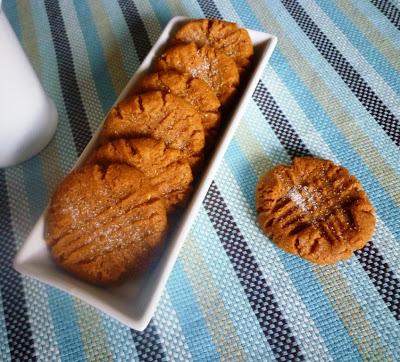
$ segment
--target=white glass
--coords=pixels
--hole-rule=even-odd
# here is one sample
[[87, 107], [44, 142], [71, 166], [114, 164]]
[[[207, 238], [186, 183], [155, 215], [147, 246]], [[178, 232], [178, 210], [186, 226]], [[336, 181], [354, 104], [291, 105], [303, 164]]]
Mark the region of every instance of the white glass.
[[34, 71], [4, 13], [1, 9], [1, 0], [0, 1], [0, 168], [14, 165], [30, 158], [42, 150], [49, 142], [53, 136], [57, 125], [57, 112], [53, 103], [46, 95]]

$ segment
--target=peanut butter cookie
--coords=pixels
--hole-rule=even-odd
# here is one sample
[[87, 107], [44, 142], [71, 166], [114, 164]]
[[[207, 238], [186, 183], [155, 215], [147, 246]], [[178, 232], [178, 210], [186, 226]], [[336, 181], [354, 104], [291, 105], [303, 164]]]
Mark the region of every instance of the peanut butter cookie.
[[158, 191], [141, 172], [127, 165], [114, 164], [108, 166], [88, 165], [74, 171], [65, 178], [52, 197], [47, 215], [45, 237], [54, 260], [65, 269], [83, 279], [99, 285], [107, 285], [119, 282], [124, 275], [143, 272], [162, 248], [167, 225], [167, 219], [164, 201], [160, 196]]
[[179, 44], [167, 49], [160, 59], [157, 65], [157, 69], [162, 71], [169, 70], [174, 70], [184, 74], [188, 74], [192, 77], [201, 79], [207, 83], [214, 91], [222, 105], [226, 104], [232, 97], [239, 83], [239, 73], [235, 62], [223, 52], [207, 45], [199, 47], [193, 42], [186, 44]]
[[200, 113], [205, 134], [206, 143], [215, 136], [220, 124], [221, 115], [219, 111], [220, 103], [217, 97], [211, 88], [203, 81], [197, 78], [193, 78], [187, 74], [183, 74], [173, 71], [166, 71], [148, 74], [142, 79], [137, 88], [141, 91], [145, 91], [158, 90], [175, 95], [184, 99], [189, 103]]
[[158, 189], [161, 195], [165, 200], [168, 213], [173, 211], [176, 207], [182, 205], [189, 196], [193, 179], [191, 168], [189, 164], [183, 155], [179, 150], [167, 148], [163, 141], [146, 138], [139, 138], [137, 139], [118, 139], [105, 144], [95, 151], [90, 161], [91, 163], [107, 164], [118, 163], [131, 165], [141, 171], [151, 181], [152, 185]]
[[207, 45], [220, 50], [233, 59], [238, 67], [241, 73], [249, 63], [250, 59], [253, 54], [253, 46], [249, 35], [246, 29], [240, 28], [234, 23], [220, 20], [198, 19], [189, 21], [180, 28], [176, 33], [173, 40], [173, 43], [183, 42], [186, 43], [195, 42], [199, 47]]
[[327, 160], [322, 160], [309, 157], [295, 158], [291, 166], [278, 165], [263, 176], [258, 183], [256, 194], [256, 205], [259, 216], [259, 221], [264, 232], [281, 248], [289, 253], [296, 254], [308, 260], [318, 264], [331, 264], [351, 257], [353, 251], [364, 247], [372, 236], [376, 222], [374, 210], [366, 194], [355, 177], [349, 174], [348, 170]]
[[100, 143], [103, 144], [108, 141], [119, 138], [150, 137], [158, 140], [162, 140], [169, 148], [180, 150], [187, 158], [192, 167], [197, 167], [202, 159], [202, 152], [205, 143], [204, 136], [204, 131], [200, 114], [188, 103], [179, 97], [158, 91], [153, 91], [130, 97], [124, 100], [118, 105], [112, 109], [107, 118], [100, 135]]

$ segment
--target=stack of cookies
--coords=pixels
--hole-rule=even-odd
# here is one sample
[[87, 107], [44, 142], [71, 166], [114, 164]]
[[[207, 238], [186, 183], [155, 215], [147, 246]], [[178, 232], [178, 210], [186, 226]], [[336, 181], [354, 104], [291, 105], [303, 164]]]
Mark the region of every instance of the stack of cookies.
[[156, 62], [154, 71], [143, 78], [128, 97], [111, 110], [107, 117], [99, 138], [99, 145], [84, 164], [65, 178], [53, 196], [48, 210], [45, 236], [53, 257], [62, 267], [81, 278], [99, 285], [108, 285], [118, 282], [126, 275], [139, 273], [146, 269], [162, 248], [170, 217], [185, 204], [191, 193], [193, 179], [201, 170], [206, 151], [211, 149], [221, 123], [221, 113], [232, 101], [240, 81], [240, 76], [245, 70], [253, 53], [252, 43], [246, 30], [232, 23], [216, 20], [201, 19], [187, 22], [175, 34], [170, 46]]

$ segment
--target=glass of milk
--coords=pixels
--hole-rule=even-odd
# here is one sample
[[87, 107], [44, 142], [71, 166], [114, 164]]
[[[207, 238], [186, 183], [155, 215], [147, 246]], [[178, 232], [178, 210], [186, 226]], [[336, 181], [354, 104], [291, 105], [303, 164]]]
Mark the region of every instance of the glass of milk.
[[0, 1], [0, 167], [12, 166], [30, 158], [39, 152], [49, 143], [55, 132], [57, 124], [57, 112], [53, 103], [46, 95], [33, 69], [7, 19], [1, 8], [1, 0]]

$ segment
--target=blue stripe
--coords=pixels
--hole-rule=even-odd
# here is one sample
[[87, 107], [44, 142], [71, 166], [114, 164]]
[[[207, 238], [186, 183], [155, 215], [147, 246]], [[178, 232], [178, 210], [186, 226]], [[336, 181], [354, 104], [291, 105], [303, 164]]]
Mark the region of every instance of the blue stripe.
[[327, 1], [315, 0], [330, 18], [342, 31], [350, 41], [367, 60], [369, 64], [373, 66], [374, 68], [396, 92], [398, 94], [400, 94], [400, 85], [398, 73], [385, 58], [368, 40], [363, 34], [343, 13], [333, 2]]
[[[18, 38], [21, 39], [22, 37], [22, 33], [21, 28], [19, 23], [17, 7], [17, 2], [15, 1], [3, 1], [2, 4], [2, 8], [9, 22]], [[0, 7], [0, 11], [1, 13], [1, 9]]]
[[48, 286], [47, 288], [47, 292], [55, 333], [57, 340], [61, 359], [67, 361], [69, 360], [74, 361], [86, 361], [85, 354], [83, 349], [80, 331], [76, 317], [73, 300], [70, 296], [55, 288]]
[[102, 322], [107, 339], [110, 352], [112, 356], [113, 361], [123, 361], [129, 358], [129, 360], [137, 360], [137, 353], [133, 342], [131, 337], [131, 333], [130, 329], [113, 318], [106, 315], [100, 312], [99, 314], [102, 320]]
[[86, 0], [74, 0], [74, 3], [81, 29], [86, 46], [93, 79], [94, 80], [98, 96], [102, 106], [103, 114], [107, 113], [113, 104], [116, 98], [116, 95], [109, 72], [103, 49], [91, 11], [91, 10]]
[[42, 213], [46, 206], [48, 197], [47, 186], [45, 182], [43, 177], [43, 173], [42, 162], [40, 157], [35, 157], [27, 161], [22, 164], [24, 179], [25, 188], [27, 191], [27, 197], [30, 208], [30, 213], [32, 222], [32, 226], [35, 223]]
[[114, 35], [120, 45], [125, 71], [128, 76], [133, 74], [138, 67], [140, 62], [135, 49], [132, 38], [129, 35], [129, 30], [125, 21], [123, 15], [119, 6], [115, 6], [114, 2], [107, 0], [103, 0], [102, 5], [106, 13], [109, 18]]
[[[198, 2], [199, 1], [193, 0], [187, 0], [182, 2], [182, 7], [184, 7], [184, 11], [186, 12], [182, 14], [180, 13], [173, 14], [176, 15], [183, 15], [195, 18], [202, 18], [204, 15], [202, 11]], [[170, 0], [170, 2], [174, 3], [174, 0]]]
[[182, 330], [194, 361], [207, 360], [219, 360], [219, 355], [212, 340], [203, 316], [200, 310], [191, 286], [188, 280], [181, 261], [178, 257], [167, 284], [168, 293], [172, 304], [181, 323]]
[[154, 0], [150, 0], [150, 3], [154, 11], [154, 15], [156, 15], [162, 27], [165, 27], [170, 19], [172, 18], [172, 15], [166, 1]]

